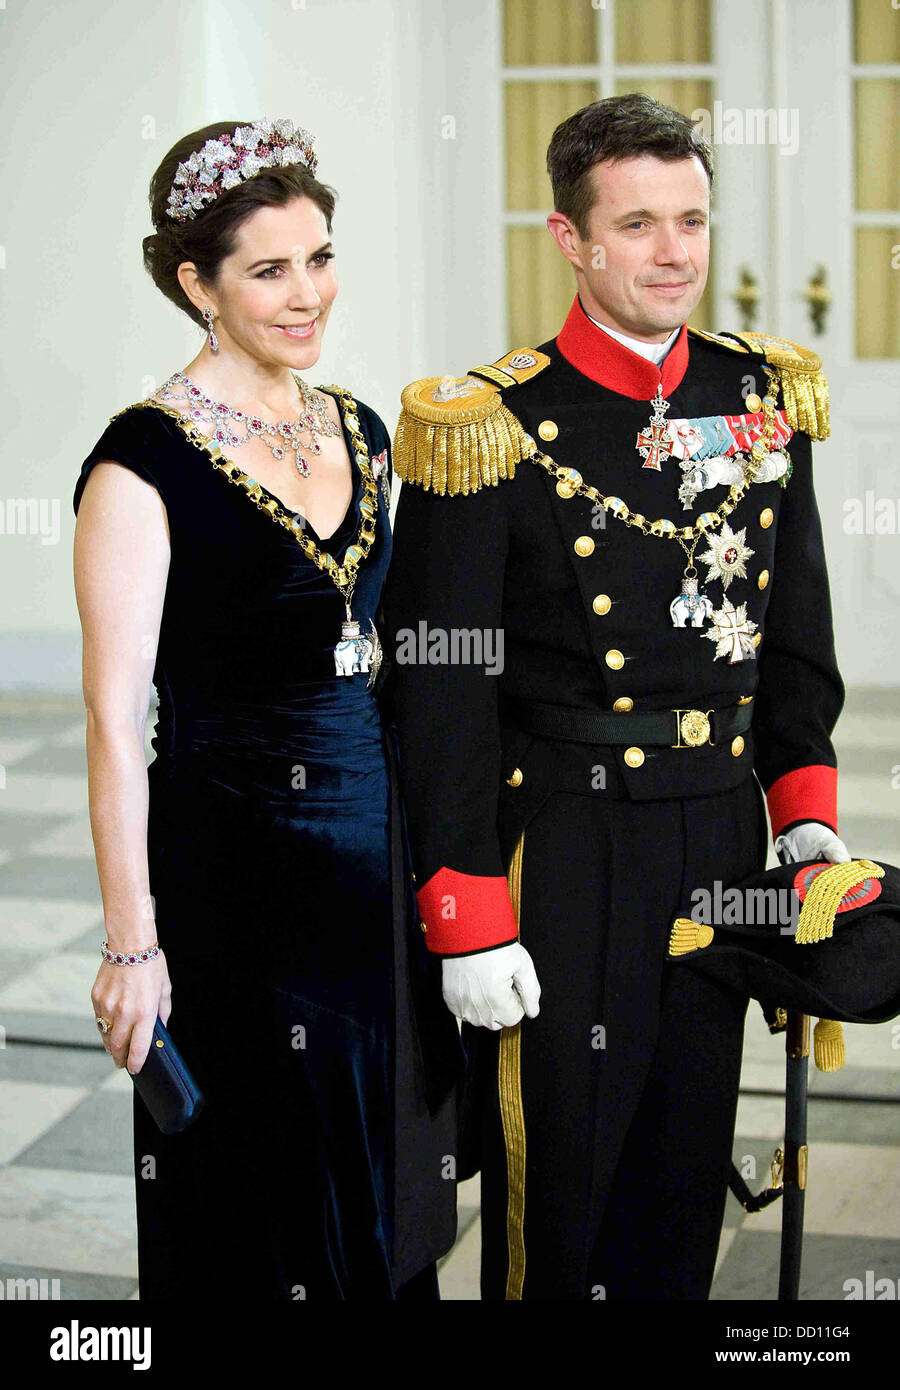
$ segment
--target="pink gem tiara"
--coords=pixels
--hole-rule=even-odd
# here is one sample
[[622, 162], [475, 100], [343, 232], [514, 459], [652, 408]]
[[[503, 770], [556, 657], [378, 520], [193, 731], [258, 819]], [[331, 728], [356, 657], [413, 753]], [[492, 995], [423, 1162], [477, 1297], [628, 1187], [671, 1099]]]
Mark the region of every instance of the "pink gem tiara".
[[166, 215], [180, 222], [192, 219], [206, 206], [227, 190], [252, 177], [264, 168], [303, 163], [314, 175], [318, 161], [314, 149], [314, 136], [305, 129], [294, 127], [291, 121], [262, 119], [248, 126], [239, 126], [234, 131], [206, 141], [201, 149], [179, 164], [167, 202]]

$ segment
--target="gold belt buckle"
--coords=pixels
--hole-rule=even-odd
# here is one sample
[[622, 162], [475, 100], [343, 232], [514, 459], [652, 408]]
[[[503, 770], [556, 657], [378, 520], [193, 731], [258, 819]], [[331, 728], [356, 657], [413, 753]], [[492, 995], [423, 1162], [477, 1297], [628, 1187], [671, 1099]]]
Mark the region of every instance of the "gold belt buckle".
[[706, 712], [696, 709], [675, 709], [678, 742], [672, 748], [698, 747], [708, 743], [715, 747], [714, 741], [710, 738], [711, 728], [709, 716], [713, 711], [709, 708]]

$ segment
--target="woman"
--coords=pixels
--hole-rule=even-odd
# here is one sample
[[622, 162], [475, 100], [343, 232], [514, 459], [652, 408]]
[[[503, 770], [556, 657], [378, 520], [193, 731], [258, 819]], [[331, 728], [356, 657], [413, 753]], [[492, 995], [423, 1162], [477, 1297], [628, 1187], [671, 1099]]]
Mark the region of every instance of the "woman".
[[[134, 1119], [140, 1291], [143, 1298], [196, 1298], [238, 1279], [241, 1295], [266, 1299], [437, 1298], [434, 1260], [454, 1237], [451, 1101], [461, 1048], [418, 930], [395, 784], [392, 732], [382, 724], [373, 686], [381, 653], [374, 621], [390, 554], [388, 433], [379, 417], [340, 386], [313, 389], [296, 374], [315, 365], [337, 287], [330, 233], [335, 193], [316, 179], [312, 136], [284, 121], [213, 125], [181, 139], [153, 176], [150, 195], [155, 234], [144, 239], [144, 262], [159, 289], [209, 334], [197, 356], [149, 398], [116, 413], [84, 463], [76, 489], [75, 585], [83, 628], [90, 808], [108, 943], [91, 995], [106, 1050], [134, 1074], [144, 1063], [158, 1013], [206, 1097], [201, 1115], [180, 1134], [162, 1135], [136, 1093]], [[142, 742], [152, 678], [160, 697], [154, 761], [146, 768]], [[121, 965], [116, 955], [145, 951], [158, 939], [160, 954]]]

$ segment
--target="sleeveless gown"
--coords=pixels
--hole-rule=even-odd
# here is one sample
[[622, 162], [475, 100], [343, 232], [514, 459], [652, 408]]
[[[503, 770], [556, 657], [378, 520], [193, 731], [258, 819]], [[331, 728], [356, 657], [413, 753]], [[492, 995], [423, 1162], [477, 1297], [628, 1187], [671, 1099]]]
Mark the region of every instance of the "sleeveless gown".
[[[145, 1298], [219, 1297], [224, 1285], [245, 1297], [272, 1300], [389, 1299], [451, 1245], [455, 1235], [454, 1083], [463, 1059], [456, 1024], [441, 1000], [439, 963], [423, 948], [397, 788], [395, 738], [365, 673], [336, 676], [333, 652], [344, 616], [344, 601], [327, 574], [304, 551], [278, 499], [224, 459], [213, 441], [173, 409], [149, 401], [118, 411], [84, 462], [73, 499], [76, 512], [89, 471], [100, 459], [116, 460], [157, 488], [167, 509], [171, 554], [154, 673], [159, 705], [149, 780], [148, 853], [156, 935], [165, 952], [173, 990], [169, 1030], [205, 1095], [205, 1109], [182, 1134], [162, 1135], [136, 1093], [133, 1110], [140, 1297]], [[337, 532], [324, 541], [306, 524], [306, 536], [339, 562], [373, 512], [376, 538], [359, 566], [351, 610], [365, 632], [376, 616], [392, 543], [384, 485], [364, 483], [379, 455], [390, 478], [390, 444], [382, 420], [334, 386], [354, 475], [354, 497]]]

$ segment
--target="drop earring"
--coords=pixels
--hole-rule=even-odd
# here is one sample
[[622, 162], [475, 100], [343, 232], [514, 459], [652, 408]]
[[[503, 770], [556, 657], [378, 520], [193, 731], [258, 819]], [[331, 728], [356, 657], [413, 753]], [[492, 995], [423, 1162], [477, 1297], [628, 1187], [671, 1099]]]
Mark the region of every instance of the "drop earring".
[[210, 349], [214, 352], [218, 351], [218, 340], [213, 328], [214, 313], [208, 306], [201, 310], [207, 325], [209, 336], [209, 343]]

